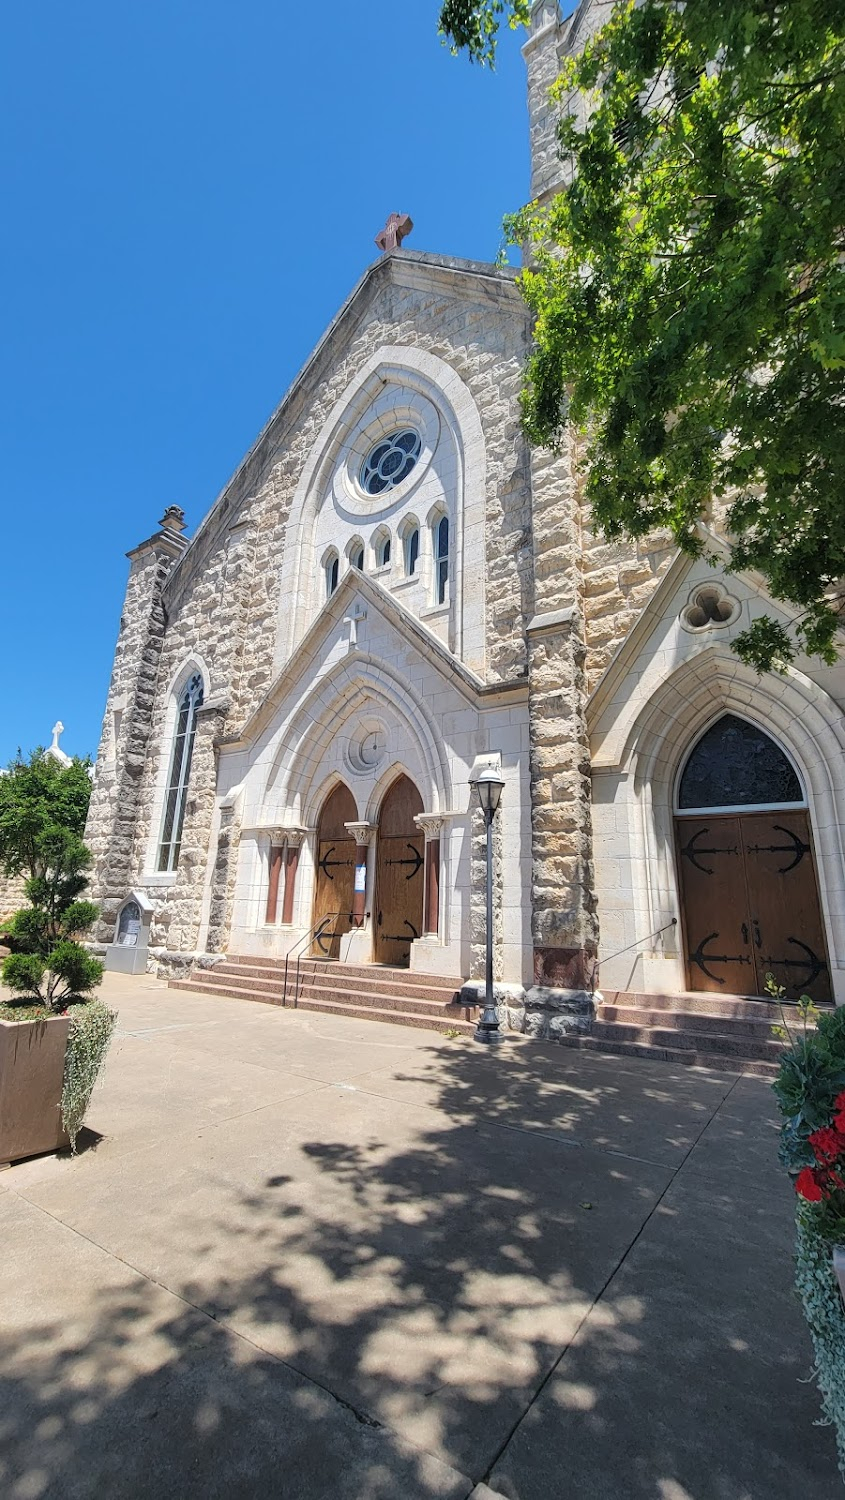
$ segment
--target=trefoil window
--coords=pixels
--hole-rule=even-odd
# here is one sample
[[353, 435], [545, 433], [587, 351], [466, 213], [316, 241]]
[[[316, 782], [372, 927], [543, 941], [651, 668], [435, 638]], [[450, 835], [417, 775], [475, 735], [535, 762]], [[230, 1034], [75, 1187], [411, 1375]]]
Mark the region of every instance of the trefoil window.
[[197, 715], [203, 701], [203, 681], [201, 675], [195, 674], [188, 682], [179, 701], [176, 729], [167, 787], [158, 864], [159, 872], [175, 872], [179, 862], [187, 796], [195, 739]]

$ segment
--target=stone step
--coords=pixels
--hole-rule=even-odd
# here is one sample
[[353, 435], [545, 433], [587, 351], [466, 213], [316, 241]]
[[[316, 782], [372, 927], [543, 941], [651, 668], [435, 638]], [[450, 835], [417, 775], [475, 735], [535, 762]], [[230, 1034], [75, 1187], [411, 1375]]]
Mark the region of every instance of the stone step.
[[638, 1044], [630, 1041], [613, 1041], [596, 1037], [570, 1034], [556, 1039], [560, 1045], [579, 1050], [596, 1053], [621, 1056], [672, 1063], [677, 1066], [695, 1066], [723, 1072], [743, 1073], [772, 1078], [778, 1073], [777, 1063], [755, 1059], [746, 1060], [706, 1051]]
[[[403, 982], [411, 984], [431, 984], [445, 988], [459, 990], [464, 980], [459, 976], [418, 973], [406, 967], [378, 964], [348, 964], [339, 961], [308, 956], [301, 959], [300, 970], [330, 975], [333, 981], [340, 972], [345, 978], [363, 979], [380, 983]], [[223, 963], [241, 966], [257, 966], [284, 974], [285, 960], [271, 957], [228, 954]], [[297, 966], [295, 957], [289, 964], [289, 972]]]
[[195, 979], [171, 980], [170, 987], [197, 991], [229, 998], [259, 1000], [263, 1003], [285, 1006], [292, 1009], [303, 1006], [307, 1000], [330, 1001], [337, 998], [341, 1003], [367, 1009], [390, 1009], [423, 1016], [453, 1016], [459, 1019], [467, 1019], [475, 1014], [475, 1007], [453, 1002], [450, 998], [426, 999], [412, 999], [406, 996], [395, 996], [313, 983], [308, 986], [301, 986], [298, 1001], [291, 986], [286, 1000], [280, 986], [276, 983], [270, 984], [204, 971]]
[[762, 1041], [775, 1040], [772, 1035], [772, 1025], [779, 1024], [766, 1018], [750, 1019], [681, 1010], [642, 1009], [633, 1007], [600, 1003], [597, 1008], [597, 1021], [604, 1023], [620, 1023], [638, 1027], [693, 1031], [700, 1034], [716, 1034]]
[[[373, 997], [371, 1004], [357, 995], [348, 1003], [338, 998], [336, 992], [327, 991], [322, 995], [312, 994], [287, 1008], [311, 1012], [341, 1015], [351, 1019], [370, 1020], [434, 1030], [441, 1032], [453, 1030], [463, 1035], [471, 1035], [475, 1028], [475, 1020], [466, 1020], [467, 1007], [456, 1008], [454, 1016], [447, 1007], [434, 1005], [424, 1012], [420, 1006], [413, 1011], [384, 1007], [379, 997]], [[278, 989], [271, 992], [263, 992], [254, 986], [237, 989], [208, 984], [205, 979], [193, 980], [172, 980], [169, 987], [281, 1006], [282, 1002]]]
[[[460, 991], [460, 983], [453, 980], [444, 981], [423, 976], [409, 979], [407, 970], [390, 970], [387, 977], [380, 969], [351, 972], [346, 966], [338, 966], [326, 973], [302, 966], [299, 978], [300, 991], [306, 987], [321, 987], [332, 991], [341, 986], [347, 990], [394, 996], [403, 995], [409, 998], [442, 1002], [455, 1001]], [[202, 971], [203, 977], [211, 976], [230, 982], [242, 983], [255, 982], [268, 989], [277, 989], [281, 994], [284, 983], [284, 971], [258, 963], [231, 964], [228, 960]], [[296, 983], [296, 971], [293, 967], [288, 974], [288, 993], [292, 996]]]
[[[671, 994], [651, 994], [639, 992], [622, 992], [603, 991], [603, 1004], [647, 1010], [665, 1010], [756, 1021], [769, 1021], [777, 1025], [782, 1020], [781, 1005], [763, 999], [706, 992], [687, 992]], [[797, 1006], [787, 1004], [784, 1008], [789, 1021], [798, 1021]], [[831, 1010], [832, 1006], [821, 1006], [821, 1010]]]
[[783, 1044], [774, 1038], [756, 1040], [733, 1034], [727, 1029], [715, 1034], [699, 1032], [690, 1027], [682, 1030], [657, 1027], [643, 1027], [612, 1022], [595, 1021], [591, 1034], [594, 1039], [676, 1050], [707, 1051], [717, 1055], [744, 1060], [762, 1060], [777, 1063], [783, 1050]]

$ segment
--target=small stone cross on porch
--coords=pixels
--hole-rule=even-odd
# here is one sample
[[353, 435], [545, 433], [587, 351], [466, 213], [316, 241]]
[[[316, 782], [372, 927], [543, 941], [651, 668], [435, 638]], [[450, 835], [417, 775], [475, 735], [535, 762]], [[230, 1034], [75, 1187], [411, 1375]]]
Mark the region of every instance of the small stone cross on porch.
[[357, 599], [351, 615], [344, 617], [343, 624], [349, 626], [349, 650], [351, 651], [357, 648], [358, 642], [358, 628], [367, 618], [367, 610]]

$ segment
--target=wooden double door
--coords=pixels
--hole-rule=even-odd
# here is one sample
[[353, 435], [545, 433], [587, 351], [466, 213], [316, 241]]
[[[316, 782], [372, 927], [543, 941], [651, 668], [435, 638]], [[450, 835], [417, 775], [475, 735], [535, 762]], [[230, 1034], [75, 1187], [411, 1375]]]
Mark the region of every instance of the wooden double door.
[[410, 961], [411, 943], [421, 935], [423, 917], [425, 837], [414, 822], [415, 816], [423, 812], [423, 802], [417, 789], [407, 777], [401, 776], [388, 790], [380, 809], [376, 850], [376, 873], [373, 929], [374, 941], [374, 962], [406, 967]]
[[832, 994], [808, 814], [802, 810], [708, 816], [704, 814], [676, 818], [676, 836], [690, 989], [763, 996], [768, 973], [784, 986], [791, 1000], [805, 993], [817, 1002], [830, 1001]]
[[[412, 941], [421, 935], [423, 918], [425, 841], [413, 818], [423, 811], [422, 798], [413, 783], [403, 775], [391, 785], [381, 805], [377, 830], [375, 881], [373, 909], [373, 962], [405, 967], [409, 964]], [[312, 956], [336, 960], [340, 955], [341, 937], [351, 929], [357, 845], [345, 825], [358, 819], [355, 800], [347, 787], [340, 783], [325, 801], [318, 823], [316, 847], [316, 872]]]
[[316, 849], [316, 875], [312, 956], [335, 959], [339, 957], [341, 936], [351, 929], [356, 852], [356, 844], [344, 824], [357, 820], [357, 808], [351, 793], [345, 785], [339, 784], [328, 797], [322, 809], [318, 823]]

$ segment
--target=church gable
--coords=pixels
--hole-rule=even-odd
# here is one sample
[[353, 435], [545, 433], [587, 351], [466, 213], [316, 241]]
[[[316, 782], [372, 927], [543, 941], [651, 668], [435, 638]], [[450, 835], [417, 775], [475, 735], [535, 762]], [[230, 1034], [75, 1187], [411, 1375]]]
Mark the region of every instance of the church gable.
[[[497, 676], [512, 676], [522, 648], [520, 605], [529, 558], [517, 556], [509, 538], [528, 525], [527, 467], [516, 402], [529, 319], [509, 271], [401, 251], [375, 264], [348, 301], [177, 565], [164, 589], [173, 649], [185, 650], [209, 628], [220, 640], [210, 652], [235, 723], [245, 721], [347, 570], [361, 567], [391, 590], [461, 659], [483, 672], [492, 641]], [[497, 608], [496, 626], [490, 624], [490, 602]]]
[[[774, 600], [751, 574], [735, 575], [711, 566], [705, 558], [691, 559], [679, 553], [666, 572], [589, 699], [588, 718], [594, 771], [624, 763], [627, 745], [638, 718], [685, 664], [695, 674], [697, 659], [711, 660], [716, 651], [724, 673], [736, 677], [740, 670], [739, 660], [730, 649], [735, 637], [761, 615], [772, 615], [788, 628], [795, 616], [782, 601]], [[832, 673], [817, 662], [800, 663], [808, 681], [824, 676], [826, 693], [836, 688]], [[713, 536], [710, 543], [728, 558], [728, 549]]]

